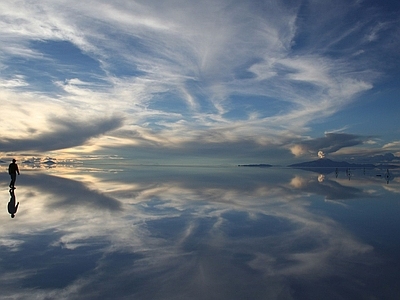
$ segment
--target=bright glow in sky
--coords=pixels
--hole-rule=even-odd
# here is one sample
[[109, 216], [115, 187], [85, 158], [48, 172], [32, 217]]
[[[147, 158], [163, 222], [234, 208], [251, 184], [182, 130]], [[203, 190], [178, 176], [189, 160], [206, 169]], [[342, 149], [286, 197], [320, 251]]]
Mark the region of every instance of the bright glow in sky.
[[376, 160], [389, 152], [396, 161], [400, 155], [400, 143], [397, 113], [400, 109], [399, 94], [400, 3], [396, 1], [299, 1], [295, 0], [235, 1], [214, 0], [198, 1], [99, 1], [4, 1], [0, 1], [0, 120], [1, 124], [0, 155], [4, 158], [14, 156], [20, 160], [30, 156], [74, 157], [119, 156], [140, 163], [261, 163], [284, 164], [318, 158], [319, 151], [329, 158]]

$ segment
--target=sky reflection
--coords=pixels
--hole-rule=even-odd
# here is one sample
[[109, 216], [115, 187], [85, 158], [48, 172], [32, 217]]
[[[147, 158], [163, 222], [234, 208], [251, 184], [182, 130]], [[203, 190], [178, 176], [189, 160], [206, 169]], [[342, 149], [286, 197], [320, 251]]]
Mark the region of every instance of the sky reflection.
[[133, 167], [126, 168], [92, 169], [55, 169], [22, 172], [17, 181], [16, 200], [21, 204], [13, 220], [5, 209], [11, 195], [6, 187], [7, 174], [2, 174], [4, 206], [0, 229], [0, 285], [3, 298], [28, 299], [103, 299], [114, 298], [157, 299], [360, 299], [370, 298], [395, 299], [400, 291], [396, 283], [400, 277], [397, 254], [400, 249], [400, 243], [394, 233], [399, 224], [397, 216], [399, 212], [398, 195], [400, 185], [395, 174], [389, 184], [374, 171], [366, 173], [354, 170], [350, 179], [344, 174], [320, 174], [293, 169], [159, 167]]

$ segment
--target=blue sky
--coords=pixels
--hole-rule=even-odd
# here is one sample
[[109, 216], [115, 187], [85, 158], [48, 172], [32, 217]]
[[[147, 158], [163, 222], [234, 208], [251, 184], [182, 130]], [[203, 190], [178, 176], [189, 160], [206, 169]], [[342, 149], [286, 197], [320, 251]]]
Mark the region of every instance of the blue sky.
[[316, 158], [319, 150], [332, 159], [364, 159], [389, 152], [400, 158], [399, 129], [396, 125], [400, 106], [398, 99], [400, 26], [398, 17], [400, 5], [397, 1], [216, 1], [141, 1], [0, 1], [0, 82], [1, 128], [0, 153], [3, 159], [14, 156], [20, 159], [51, 156], [55, 159], [116, 156], [140, 163], [217, 164], [258, 163], [287, 164]]

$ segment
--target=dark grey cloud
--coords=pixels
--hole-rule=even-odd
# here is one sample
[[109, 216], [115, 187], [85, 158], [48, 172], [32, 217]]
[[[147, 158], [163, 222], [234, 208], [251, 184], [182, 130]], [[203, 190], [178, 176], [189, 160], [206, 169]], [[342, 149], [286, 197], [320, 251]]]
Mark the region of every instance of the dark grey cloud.
[[177, 163], [182, 164], [230, 164], [267, 163], [274, 165], [276, 161], [283, 161], [292, 159], [292, 155], [289, 150], [275, 147], [277, 145], [263, 145], [258, 143], [251, 139], [243, 139], [236, 141], [217, 141], [213, 142], [207, 141], [193, 141], [176, 144], [172, 146], [162, 146], [155, 144], [146, 144], [130, 147], [120, 148], [118, 153], [126, 157], [134, 160], [147, 161], [151, 163], [172, 164]]
[[329, 153], [333, 153], [343, 148], [348, 147], [355, 146], [363, 144], [364, 140], [366, 137], [358, 135], [343, 133], [326, 133], [324, 137], [317, 138], [301, 142], [297, 144], [308, 151], [317, 153], [318, 151], [322, 151], [326, 154]]
[[9, 151], [25, 151], [29, 150], [34, 151], [49, 151], [63, 149], [83, 145], [90, 139], [101, 135], [105, 133], [116, 129], [122, 126], [123, 122], [123, 118], [117, 116], [102, 119], [88, 120], [83, 122], [72, 118], [68, 119], [59, 119], [53, 118], [49, 120], [49, 127], [51, 127], [49, 132], [45, 132], [33, 137], [24, 139], [6, 138], [0, 141], [0, 151], [8, 152]]
[[[381, 149], [373, 149], [368, 151], [366, 151], [358, 154], [356, 157], [352, 154], [347, 154], [341, 155], [338, 157], [342, 160], [347, 160], [345, 161], [351, 160], [354, 162], [362, 163], [375, 164], [386, 164], [390, 165], [391, 164], [396, 165], [400, 163], [400, 157], [393, 154], [394, 153], [386, 152]], [[381, 154], [375, 154], [377, 153], [383, 153]]]
[[368, 157], [360, 157], [359, 160], [371, 163], [379, 163], [396, 162], [400, 162], [400, 157], [396, 156], [392, 153], [385, 153], [387, 154], [376, 155]]

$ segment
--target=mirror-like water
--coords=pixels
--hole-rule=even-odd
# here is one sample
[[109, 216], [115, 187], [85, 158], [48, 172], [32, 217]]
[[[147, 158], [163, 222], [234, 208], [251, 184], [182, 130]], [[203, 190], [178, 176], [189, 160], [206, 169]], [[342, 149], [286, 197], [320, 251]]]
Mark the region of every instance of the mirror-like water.
[[[12, 299], [224, 299], [398, 299], [400, 275], [400, 240], [398, 236], [400, 205], [400, 180], [395, 171], [390, 173], [390, 178], [385, 177], [385, 170], [352, 170], [347, 174], [343, 171], [324, 174], [291, 169], [230, 167], [221, 168], [191, 167], [115, 167], [102, 169], [95, 168], [34, 170], [21, 170], [14, 193], [9, 191], [7, 174], [2, 174], [4, 207], [0, 223], [0, 298]], [[14, 218], [10, 218], [9, 203], [15, 207], [20, 202]]]

